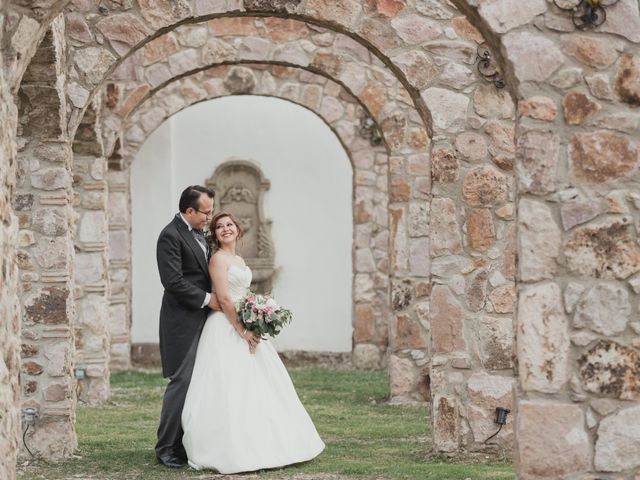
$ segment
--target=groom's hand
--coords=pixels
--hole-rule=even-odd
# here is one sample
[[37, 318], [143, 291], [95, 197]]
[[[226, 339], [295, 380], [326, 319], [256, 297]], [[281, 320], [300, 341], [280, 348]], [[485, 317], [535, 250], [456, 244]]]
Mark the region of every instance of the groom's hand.
[[217, 298], [217, 297], [213, 292], [211, 295], [210, 301], [208, 305], [212, 310], [220, 311], [222, 310]]

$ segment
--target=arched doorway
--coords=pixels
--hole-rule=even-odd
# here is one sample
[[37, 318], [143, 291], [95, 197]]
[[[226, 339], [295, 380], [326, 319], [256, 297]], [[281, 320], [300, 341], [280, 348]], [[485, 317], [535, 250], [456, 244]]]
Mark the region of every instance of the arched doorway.
[[162, 289], [153, 279], [156, 275], [154, 232], [158, 233], [176, 209], [180, 186], [205, 181], [220, 164], [233, 157], [253, 160], [271, 182], [271, 189], [265, 199], [265, 215], [272, 220], [272, 236], [276, 253], [276, 275], [273, 294], [295, 312], [295, 321], [274, 341], [280, 350], [297, 350], [339, 352], [351, 352], [352, 274], [352, 175], [350, 162], [338, 140], [322, 121], [306, 109], [278, 99], [252, 96], [235, 96], [199, 103], [176, 114], [156, 129], [139, 151], [131, 166], [133, 295], [132, 310], [132, 344], [157, 342], [157, 321]]

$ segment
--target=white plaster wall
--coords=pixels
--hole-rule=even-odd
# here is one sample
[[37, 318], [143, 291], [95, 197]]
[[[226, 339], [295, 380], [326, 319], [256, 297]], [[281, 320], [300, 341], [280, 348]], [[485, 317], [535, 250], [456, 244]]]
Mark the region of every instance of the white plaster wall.
[[252, 160], [259, 164], [272, 187], [265, 197], [265, 215], [273, 221], [272, 231], [276, 252], [276, 266], [279, 272], [274, 288], [274, 297], [293, 311], [295, 320], [274, 340], [278, 350], [299, 350], [345, 352], [351, 350], [352, 272], [352, 170], [348, 157], [333, 132], [313, 113], [292, 103], [273, 98], [237, 95], [195, 105], [175, 115], [154, 132], [143, 146], [132, 165], [133, 262], [132, 339], [134, 343], [158, 341], [158, 319], [162, 290], [155, 261], [155, 246], [158, 234], [176, 212], [180, 193], [189, 184], [203, 184], [217, 166], [232, 157]]

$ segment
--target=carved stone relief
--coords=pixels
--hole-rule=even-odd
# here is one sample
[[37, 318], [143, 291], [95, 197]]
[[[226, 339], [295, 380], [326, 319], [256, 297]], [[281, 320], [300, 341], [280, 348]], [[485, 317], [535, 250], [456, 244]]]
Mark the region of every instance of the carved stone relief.
[[246, 160], [230, 159], [217, 167], [212, 176], [206, 181], [206, 185], [216, 191], [217, 206], [216, 211], [226, 211], [233, 214], [238, 218], [244, 233], [238, 244], [239, 252], [253, 272], [253, 280], [252, 287], [255, 291], [263, 293], [271, 290], [274, 276], [274, 249], [271, 234], [271, 221], [265, 218], [263, 210], [263, 195], [270, 187], [270, 181], [265, 178], [261, 170], [255, 163]]

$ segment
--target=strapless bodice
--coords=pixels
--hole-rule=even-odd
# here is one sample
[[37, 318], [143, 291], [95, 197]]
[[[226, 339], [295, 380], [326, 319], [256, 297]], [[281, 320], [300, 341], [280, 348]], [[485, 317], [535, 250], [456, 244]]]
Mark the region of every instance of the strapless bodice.
[[228, 278], [230, 294], [234, 302], [236, 302], [244, 297], [251, 283], [252, 277], [252, 272], [248, 266], [243, 266], [231, 265], [228, 270]]

